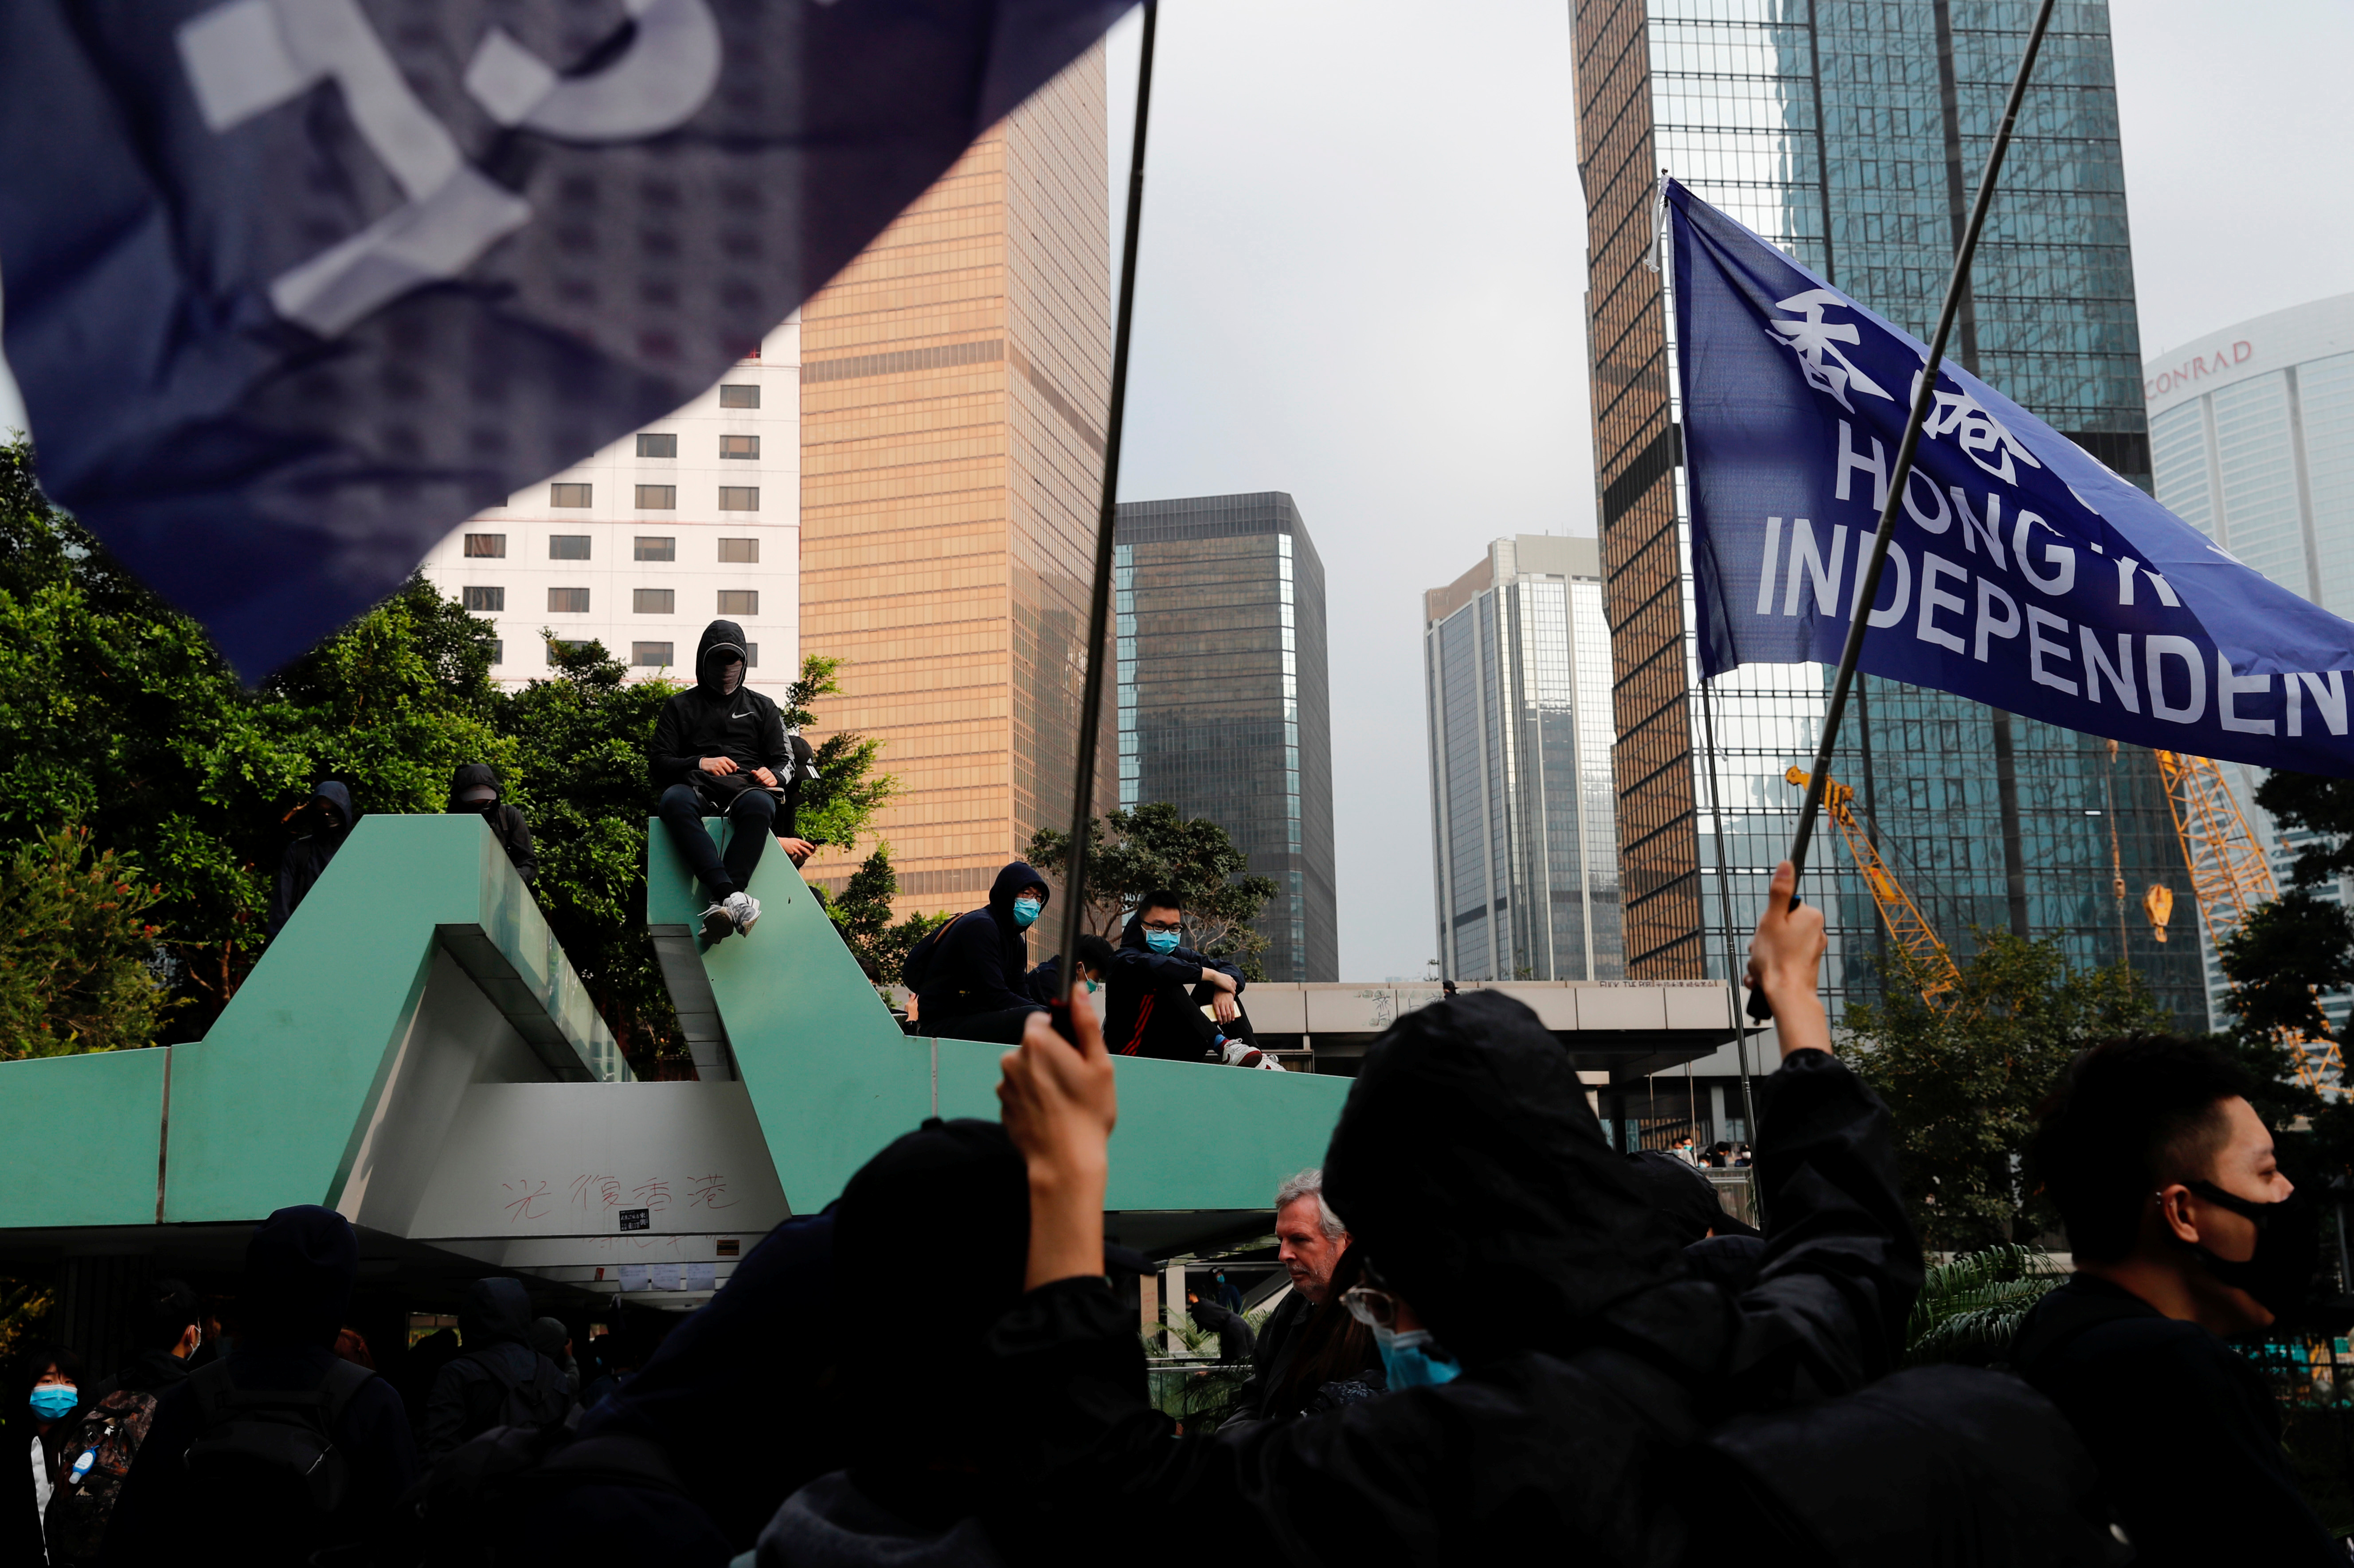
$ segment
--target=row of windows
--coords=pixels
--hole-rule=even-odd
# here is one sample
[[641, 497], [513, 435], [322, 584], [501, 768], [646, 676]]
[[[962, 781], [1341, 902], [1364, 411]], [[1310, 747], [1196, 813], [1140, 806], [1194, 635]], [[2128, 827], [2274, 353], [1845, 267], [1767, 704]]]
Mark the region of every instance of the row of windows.
[[[635, 456], [648, 459], [674, 459], [678, 456], [676, 433], [642, 433], [636, 436]], [[723, 434], [718, 437], [720, 458], [736, 460], [757, 460], [759, 455], [759, 437], [756, 434]]]
[[[547, 589], [546, 610], [552, 613], [584, 614], [591, 612], [590, 588], [583, 587], [555, 587]], [[471, 585], [462, 588], [462, 606], [468, 611], [503, 613], [506, 608], [504, 587]], [[675, 615], [676, 590], [668, 588], [637, 588], [632, 590], [632, 613]], [[755, 616], [759, 614], [759, 589], [718, 589], [716, 595], [718, 614]]]
[[[586, 509], [593, 505], [593, 484], [587, 482], [559, 482], [550, 484], [550, 508]], [[676, 510], [678, 486], [663, 484], [638, 484], [634, 486], [633, 507], [639, 510]], [[722, 511], [757, 512], [759, 508], [759, 488], [756, 486], [718, 486], [716, 508]], [[748, 452], [723, 452], [723, 456], [757, 457], [757, 437], [726, 438], [751, 441], [756, 449]]]
[[[716, 559], [722, 564], [758, 564], [760, 557], [758, 537], [723, 537], [716, 539]], [[506, 558], [508, 535], [502, 534], [469, 534], [464, 535], [462, 553], [466, 558]], [[633, 557], [637, 561], [672, 562], [676, 560], [676, 536], [634, 536]], [[592, 535], [551, 535], [548, 540], [550, 559], [572, 561], [592, 559]]]
[[[674, 641], [632, 641], [629, 663], [636, 667], [657, 668], [675, 665]], [[556, 665], [557, 653], [578, 645], [574, 641], [559, 639], [543, 639], [548, 665]], [[504, 639], [494, 639], [490, 641], [491, 662], [493, 667], [504, 664]], [[758, 668], [759, 662], [758, 642], [748, 642], [745, 644], [747, 668]]]

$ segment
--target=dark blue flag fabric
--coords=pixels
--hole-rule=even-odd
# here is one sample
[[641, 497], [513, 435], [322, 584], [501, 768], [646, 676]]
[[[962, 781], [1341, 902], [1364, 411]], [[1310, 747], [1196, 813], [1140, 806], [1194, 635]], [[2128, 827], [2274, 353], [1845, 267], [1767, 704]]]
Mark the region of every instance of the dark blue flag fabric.
[[981, 133], [1087, 48], [1133, 0], [8, 0], [0, 5], [0, 270], [7, 355], [24, 394], [44, 486], [149, 583], [204, 622], [241, 672], [262, 674], [393, 589], [450, 526], [696, 396], [854, 256]]
[[[2017, 404], [1949, 361], [1942, 365], [1863, 642], [1860, 668], [2088, 733], [2156, 748], [2323, 774], [2354, 775], [2349, 703], [2354, 627], [2256, 573]], [[1662, 188], [1670, 225], [1693, 567], [1704, 672], [1712, 675], [1747, 662], [1838, 662], [1927, 348], [1670, 179]]]

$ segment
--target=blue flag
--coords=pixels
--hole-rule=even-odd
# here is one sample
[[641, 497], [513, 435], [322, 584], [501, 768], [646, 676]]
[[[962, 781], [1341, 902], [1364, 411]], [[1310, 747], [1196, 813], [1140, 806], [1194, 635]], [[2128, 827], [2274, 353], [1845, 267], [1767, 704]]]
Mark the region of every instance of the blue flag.
[[13, 171], [0, 185], [0, 255], [7, 355], [22, 388], [45, 487], [149, 583], [205, 623], [229, 661], [251, 676], [273, 668], [395, 588], [451, 525], [698, 395], [853, 258], [989, 127], [1087, 49], [1133, 0], [8, 0], [0, 6], [0, 139]]
[[[2354, 776], [2348, 671], [2354, 670], [2354, 627], [2251, 569], [2017, 404], [1949, 361], [1942, 365], [1861, 649], [1864, 672], [1948, 692], [2071, 729], [2156, 748], [2320, 774]], [[1692, 511], [1692, 555], [1703, 669], [1712, 675], [1747, 662], [1838, 662], [1927, 349], [1671, 180], [1662, 185], [1671, 234], [1684, 443]]]

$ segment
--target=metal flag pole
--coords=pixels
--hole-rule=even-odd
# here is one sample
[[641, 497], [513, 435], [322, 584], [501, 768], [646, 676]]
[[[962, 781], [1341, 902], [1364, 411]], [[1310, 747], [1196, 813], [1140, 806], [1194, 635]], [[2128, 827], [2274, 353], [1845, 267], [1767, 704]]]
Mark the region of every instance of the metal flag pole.
[[[2023, 100], [2056, 0], [2041, 0], [1993, 142], [1955, 261], [1891, 475], [1889, 488], [1858, 594], [1827, 709], [1821, 736], [1787, 857], [1802, 879], [1833, 753], [1900, 507], [1903, 503], [1922, 429], [1934, 397], [1945, 348], [1968, 285], [1974, 257]], [[1771, 1019], [1771, 1009], [1761, 991], [1752, 988], [1747, 1012], [1754, 1020]]]
[[[1115, 339], [1075, 779], [1071, 836], [1064, 884], [1066, 904], [1061, 919], [1060, 1007], [1067, 1011], [1078, 994], [1077, 943], [1083, 928], [1086, 874], [1105, 678], [1104, 652], [1111, 591], [1118, 494], [1144, 175], [1146, 143], [1157, 22], [1157, 0], [1143, 0], [1143, 24], [1115, 326]], [[1058, 1013], [1059, 1026], [1069, 1033], [1068, 1012]]]

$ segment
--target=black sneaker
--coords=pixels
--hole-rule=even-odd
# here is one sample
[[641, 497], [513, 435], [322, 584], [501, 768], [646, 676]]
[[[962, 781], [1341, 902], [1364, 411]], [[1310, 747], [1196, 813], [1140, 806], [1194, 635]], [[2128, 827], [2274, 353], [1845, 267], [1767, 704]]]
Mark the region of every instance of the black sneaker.
[[715, 901], [701, 913], [700, 920], [706, 948], [737, 932], [737, 923], [724, 902]]

